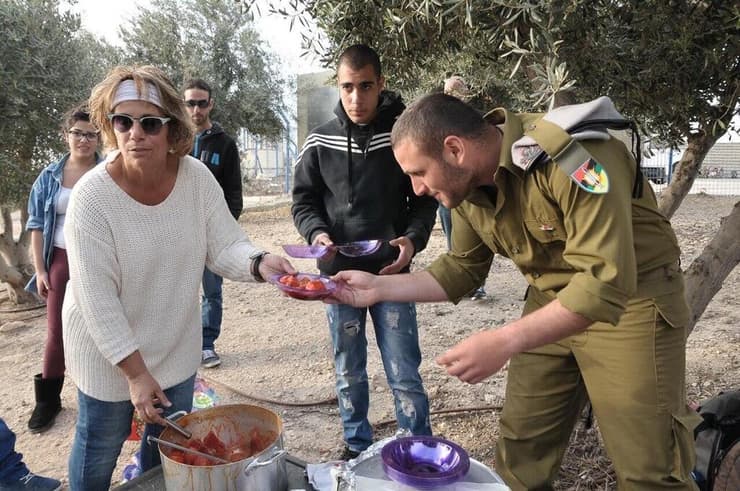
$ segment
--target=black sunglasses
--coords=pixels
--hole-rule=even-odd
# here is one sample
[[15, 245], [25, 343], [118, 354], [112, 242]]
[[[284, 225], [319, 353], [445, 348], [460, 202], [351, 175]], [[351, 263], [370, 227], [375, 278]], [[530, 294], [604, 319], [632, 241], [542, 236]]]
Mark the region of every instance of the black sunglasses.
[[116, 132], [125, 133], [130, 131], [133, 125], [134, 121], [138, 121], [143, 131], [148, 135], [157, 135], [165, 124], [172, 119], [167, 117], [146, 116], [135, 118], [125, 114], [114, 113], [112, 114], [108, 114], [108, 118], [111, 122]]
[[194, 100], [190, 99], [191, 100], [186, 100], [185, 103], [190, 107], [196, 107], [196, 106], [202, 109], [203, 109], [207, 108], [209, 104], [209, 100], [207, 99]]

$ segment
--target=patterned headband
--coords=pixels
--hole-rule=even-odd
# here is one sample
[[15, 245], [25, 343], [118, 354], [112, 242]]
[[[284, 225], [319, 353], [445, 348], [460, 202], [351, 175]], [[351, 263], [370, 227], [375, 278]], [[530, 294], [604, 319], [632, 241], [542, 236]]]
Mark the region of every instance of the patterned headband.
[[145, 94], [140, 94], [133, 79], [122, 80], [118, 87], [112, 104], [112, 109], [118, 104], [125, 101], [138, 100], [149, 102], [163, 109], [164, 109], [158, 88], [152, 82], [146, 82], [145, 85], [147, 90]]

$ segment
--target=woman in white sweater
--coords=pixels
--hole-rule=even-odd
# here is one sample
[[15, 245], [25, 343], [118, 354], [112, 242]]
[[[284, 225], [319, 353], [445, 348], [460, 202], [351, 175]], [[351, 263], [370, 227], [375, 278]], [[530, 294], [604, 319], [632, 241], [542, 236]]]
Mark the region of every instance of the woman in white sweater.
[[188, 155], [194, 135], [180, 95], [160, 69], [149, 67], [116, 67], [93, 90], [90, 100], [91, 119], [101, 131], [106, 147], [113, 149], [104, 162], [91, 171], [77, 184], [72, 195], [64, 230], [68, 249], [70, 280], [63, 310], [64, 347], [69, 373], [77, 385], [79, 410], [74, 443], [69, 462], [70, 489], [99, 491], [109, 487], [116, 460], [129, 431], [134, 409], [147, 424], [142, 441], [141, 458], [143, 471], [160, 463], [157, 448], [146, 444], [146, 437], [161, 432], [162, 417], [179, 410], [191, 411], [194, 377], [200, 362], [201, 332], [198, 291], [204, 267], [232, 280], [257, 282], [275, 273], [295, 273], [287, 259], [265, 253], [253, 246], [227, 209], [221, 190], [208, 168]]

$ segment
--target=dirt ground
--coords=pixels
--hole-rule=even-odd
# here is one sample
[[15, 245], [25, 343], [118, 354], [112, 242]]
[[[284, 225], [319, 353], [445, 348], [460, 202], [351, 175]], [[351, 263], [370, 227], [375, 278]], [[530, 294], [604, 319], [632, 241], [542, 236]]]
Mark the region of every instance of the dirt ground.
[[[335, 402], [333, 367], [330, 343], [322, 304], [285, 298], [270, 284], [242, 284], [225, 281], [223, 331], [216, 346], [224, 361], [220, 368], [200, 371], [224, 403], [244, 403], [262, 405], [280, 414], [285, 424], [285, 443], [289, 452], [310, 463], [334, 459], [342, 449], [341, 429]], [[491, 298], [481, 301], [466, 300], [458, 304], [419, 304], [418, 313], [423, 361], [421, 372], [431, 400], [433, 431], [461, 444], [473, 457], [493, 468], [493, 450], [497, 437], [498, 409], [503, 401], [506, 369], [478, 385], [470, 386], [446, 375], [433, 361], [434, 357], [478, 329], [500, 325], [519, 316], [526, 284], [508, 260], [496, 258], [485, 286]], [[32, 376], [40, 371], [45, 333], [44, 309], [12, 313], [6, 300], [0, 303], [0, 357], [3, 381], [0, 385], [0, 414], [18, 435], [17, 447], [34, 472], [65, 479], [76, 414], [76, 392], [71, 380], [64, 385], [62, 410], [53, 429], [39, 435], [30, 434], [25, 427], [34, 403]], [[740, 387], [740, 310], [737, 296], [740, 270], [733, 271], [700, 320], [688, 341], [688, 390], [691, 400], [699, 400], [731, 387]], [[598, 430], [577, 426], [557, 484], [557, 489], [616, 489], [610, 464], [599, 442]], [[737, 198], [690, 195], [673, 220], [682, 248], [682, 263], [687, 266], [699, 254], [719, 226], [719, 219], [729, 213]], [[301, 242], [289, 216], [289, 208], [285, 204], [268, 209], [248, 209], [240, 220], [254, 242], [272, 252], [281, 253], [280, 244]], [[368, 371], [371, 387], [371, 420], [379, 438], [394, 433], [392, 399], [371, 334]], [[444, 235], [437, 225], [427, 248], [414, 262], [419, 269], [445, 250]], [[122, 470], [137, 446], [127, 441], [114, 476], [114, 482], [121, 480]], [[315, 272], [312, 260], [293, 260], [300, 271]]]

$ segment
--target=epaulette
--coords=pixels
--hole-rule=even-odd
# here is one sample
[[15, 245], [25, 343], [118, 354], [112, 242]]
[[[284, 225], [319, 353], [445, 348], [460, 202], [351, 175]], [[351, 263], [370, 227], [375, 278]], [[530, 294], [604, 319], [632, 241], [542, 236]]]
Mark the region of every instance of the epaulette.
[[528, 124], [524, 128], [524, 136], [512, 144], [512, 156], [514, 165], [526, 171], [540, 162], [551, 159], [581, 188], [591, 193], [602, 194], [609, 191], [609, 179], [605, 169], [579, 142], [593, 139], [608, 140], [611, 136], [608, 130], [632, 130], [632, 151], [636, 161], [636, 174], [632, 194], [635, 199], [642, 196], [642, 174], [640, 168], [640, 140], [635, 123], [623, 117], [616, 109], [613, 103], [608, 97], [603, 96], [587, 103], [562, 106], [547, 113], [540, 119]]

